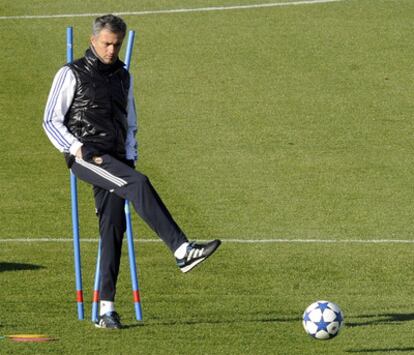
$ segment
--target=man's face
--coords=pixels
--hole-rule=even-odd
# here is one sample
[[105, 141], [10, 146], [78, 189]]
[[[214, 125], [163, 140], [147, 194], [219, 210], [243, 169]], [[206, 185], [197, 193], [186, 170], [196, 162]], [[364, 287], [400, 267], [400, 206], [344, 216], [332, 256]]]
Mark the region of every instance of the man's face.
[[124, 38], [121, 33], [114, 33], [104, 28], [98, 35], [92, 35], [91, 42], [94, 48], [96, 53], [102, 62], [106, 64], [112, 64], [117, 60], [119, 52], [121, 48], [122, 44]]

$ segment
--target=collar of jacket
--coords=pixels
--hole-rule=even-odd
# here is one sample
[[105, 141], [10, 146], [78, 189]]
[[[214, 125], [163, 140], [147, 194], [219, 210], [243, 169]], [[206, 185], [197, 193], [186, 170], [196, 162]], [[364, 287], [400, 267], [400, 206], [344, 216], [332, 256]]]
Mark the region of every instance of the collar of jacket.
[[85, 54], [85, 58], [88, 64], [89, 65], [94, 68], [98, 71], [102, 73], [111, 74], [115, 72], [119, 69], [124, 67], [126, 65], [118, 58], [114, 63], [110, 64], [106, 64], [101, 61], [98, 57], [93, 49], [93, 47], [91, 47], [86, 50]]

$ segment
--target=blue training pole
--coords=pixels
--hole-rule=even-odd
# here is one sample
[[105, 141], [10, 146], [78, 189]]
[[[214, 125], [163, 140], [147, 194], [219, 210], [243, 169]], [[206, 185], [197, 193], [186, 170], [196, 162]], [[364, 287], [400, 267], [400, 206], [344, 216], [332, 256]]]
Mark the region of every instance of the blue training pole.
[[[76, 292], [78, 315], [79, 320], [84, 320], [84, 308], [83, 297], [82, 276], [81, 266], [80, 247], [79, 226], [78, 211], [77, 183], [76, 178], [72, 172], [70, 172], [71, 197], [72, 217], [73, 235], [74, 257], [75, 268], [76, 286]], [[69, 63], [73, 62], [73, 28], [68, 26], [66, 33], [67, 61]]]
[[92, 306], [92, 314], [91, 319], [94, 323], [98, 322], [99, 312], [99, 298], [100, 276], [100, 270], [101, 248], [101, 239], [99, 239], [98, 248], [98, 252], [96, 262], [95, 278], [94, 283], [93, 299]]
[[[137, 275], [135, 255], [132, 227], [130, 210], [129, 203], [126, 199], [125, 204], [126, 230], [128, 244], [129, 258], [130, 270], [132, 286], [132, 289], [134, 304], [136, 320], [141, 321], [142, 319], [142, 311], [140, 298], [138, 278]], [[135, 31], [129, 31], [128, 40], [126, 51], [125, 62], [125, 68], [129, 71], [131, 60], [133, 47], [135, 36]]]
[[129, 257], [130, 271], [131, 277], [133, 298], [135, 311], [136, 320], [139, 321], [143, 320], [142, 313], [141, 302], [140, 297], [138, 280], [136, 266], [135, 254], [133, 237], [129, 205], [129, 201], [125, 201], [125, 213], [127, 228], [127, 237]]
[[125, 70], [126, 68], [129, 72], [131, 60], [133, 47], [135, 36], [135, 31], [131, 30], [130, 30], [128, 35], [128, 39], [126, 51], [125, 60]]

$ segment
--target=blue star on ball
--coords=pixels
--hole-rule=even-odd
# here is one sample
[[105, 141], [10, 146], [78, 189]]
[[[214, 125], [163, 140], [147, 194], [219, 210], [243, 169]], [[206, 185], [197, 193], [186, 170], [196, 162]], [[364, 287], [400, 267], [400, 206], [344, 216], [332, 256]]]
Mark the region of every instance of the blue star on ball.
[[340, 325], [343, 321], [343, 318], [341, 313], [339, 312], [334, 312], [336, 316], [337, 317], [333, 320], [339, 323]]
[[328, 302], [318, 302], [318, 308], [321, 310], [322, 314], [326, 309], [329, 309]]
[[321, 331], [322, 330], [328, 332], [327, 326], [331, 323], [329, 322], [325, 322], [323, 318], [323, 316], [319, 322], [315, 322], [315, 323], [317, 326], [317, 332]]
[[303, 319], [305, 322], [310, 321], [311, 321], [311, 320], [309, 316], [310, 312], [306, 312], [303, 317]]

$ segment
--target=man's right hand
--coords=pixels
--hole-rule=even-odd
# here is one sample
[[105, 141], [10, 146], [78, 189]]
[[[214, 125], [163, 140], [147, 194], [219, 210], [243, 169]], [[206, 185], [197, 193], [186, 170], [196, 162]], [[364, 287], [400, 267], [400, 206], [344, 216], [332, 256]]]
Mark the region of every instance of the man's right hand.
[[75, 156], [80, 159], [83, 159], [82, 150], [82, 145], [76, 152]]

